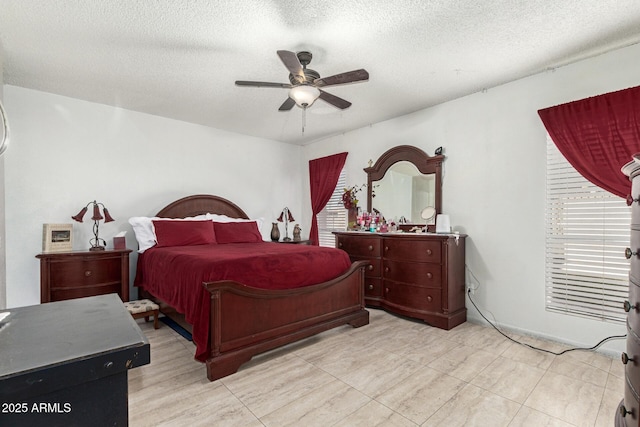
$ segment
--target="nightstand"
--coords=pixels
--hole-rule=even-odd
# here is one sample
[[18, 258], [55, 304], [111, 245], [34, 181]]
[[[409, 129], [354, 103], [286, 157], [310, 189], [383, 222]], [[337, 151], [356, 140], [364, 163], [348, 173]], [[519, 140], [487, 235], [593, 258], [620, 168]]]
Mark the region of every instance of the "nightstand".
[[117, 293], [124, 302], [129, 301], [129, 248], [120, 250], [88, 251], [61, 252], [57, 253], [41, 253], [35, 257], [40, 259], [41, 279], [41, 303], [64, 300], [113, 293]]

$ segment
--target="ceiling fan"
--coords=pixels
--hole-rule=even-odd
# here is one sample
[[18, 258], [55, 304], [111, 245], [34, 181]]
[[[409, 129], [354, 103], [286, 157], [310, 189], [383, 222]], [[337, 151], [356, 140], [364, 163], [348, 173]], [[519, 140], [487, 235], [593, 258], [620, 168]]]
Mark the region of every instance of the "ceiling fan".
[[366, 70], [361, 69], [322, 78], [318, 72], [307, 67], [312, 58], [312, 53], [305, 51], [296, 53], [284, 50], [278, 50], [277, 54], [290, 73], [289, 78], [290, 83], [279, 83], [248, 81], [236, 81], [235, 84], [239, 86], [283, 88], [290, 89], [288, 97], [280, 107], [278, 111], [289, 111], [296, 105], [304, 109], [312, 105], [318, 98], [340, 109], [345, 109], [352, 105], [350, 102], [329, 93], [321, 89], [330, 86], [365, 81], [370, 77]]

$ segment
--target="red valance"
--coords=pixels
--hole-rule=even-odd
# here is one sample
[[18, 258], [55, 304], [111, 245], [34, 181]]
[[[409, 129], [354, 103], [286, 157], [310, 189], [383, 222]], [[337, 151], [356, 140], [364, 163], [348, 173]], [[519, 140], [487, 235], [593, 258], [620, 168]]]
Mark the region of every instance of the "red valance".
[[620, 171], [621, 167], [630, 161], [632, 155], [640, 151], [640, 86], [639, 86], [539, 110], [538, 113], [550, 136], [560, 151], [571, 165], [589, 181], [614, 194], [625, 198], [630, 190], [630, 181]]

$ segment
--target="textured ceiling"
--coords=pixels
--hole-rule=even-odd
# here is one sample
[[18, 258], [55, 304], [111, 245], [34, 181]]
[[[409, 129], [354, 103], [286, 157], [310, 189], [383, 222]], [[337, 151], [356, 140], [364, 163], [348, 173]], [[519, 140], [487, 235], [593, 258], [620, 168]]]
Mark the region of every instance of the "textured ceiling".
[[[637, 0], [380, 0], [290, 1], [84, 0], [0, 0], [0, 41], [4, 54], [4, 84], [20, 86], [265, 138], [301, 144], [378, 122], [640, 41], [640, 6]], [[319, 100], [307, 110], [305, 130], [302, 134], [302, 110], [296, 107], [287, 113], [277, 111], [287, 96], [287, 89], [236, 87], [235, 79], [288, 83], [288, 72], [275, 53], [279, 50], [310, 50], [314, 57], [309, 67], [327, 76], [364, 67], [370, 74], [369, 82], [326, 88], [326, 91], [353, 102], [351, 108], [341, 111]]]

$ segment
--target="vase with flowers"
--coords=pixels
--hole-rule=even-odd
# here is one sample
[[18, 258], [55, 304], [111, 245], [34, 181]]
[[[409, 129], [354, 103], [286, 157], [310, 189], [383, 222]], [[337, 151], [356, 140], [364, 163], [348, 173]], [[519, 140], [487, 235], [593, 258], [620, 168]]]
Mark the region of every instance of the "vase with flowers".
[[343, 205], [348, 211], [348, 229], [352, 229], [356, 228], [357, 224], [358, 202], [357, 194], [365, 188], [367, 184], [364, 184], [360, 186], [353, 186], [344, 188], [342, 199]]

